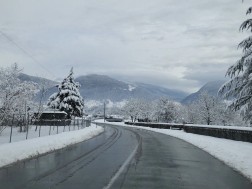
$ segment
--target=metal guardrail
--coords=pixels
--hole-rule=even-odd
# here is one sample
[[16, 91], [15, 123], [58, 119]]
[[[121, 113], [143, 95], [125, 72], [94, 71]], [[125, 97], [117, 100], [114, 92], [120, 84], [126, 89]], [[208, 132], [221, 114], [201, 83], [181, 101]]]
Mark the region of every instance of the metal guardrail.
[[176, 129], [183, 130], [188, 133], [192, 133], [202, 135], [228, 139], [239, 141], [250, 142], [252, 143], [252, 130], [241, 129], [237, 128], [232, 128], [226, 127], [228, 128], [223, 127], [203, 126], [201, 127], [197, 125], [198, 126], [194, 126], [191, 124], [186, 125], [188, 124], [159, 123], [155, 123], [135, 122], [137, 123], [129, 122], [125, 122], [125, 124], [139, 126], [155, 128], [166, 129]]

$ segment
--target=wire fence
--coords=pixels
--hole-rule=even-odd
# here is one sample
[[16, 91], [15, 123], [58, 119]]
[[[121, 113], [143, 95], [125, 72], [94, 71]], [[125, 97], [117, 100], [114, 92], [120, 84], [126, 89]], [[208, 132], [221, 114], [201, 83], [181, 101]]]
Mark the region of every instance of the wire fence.
[[0, 126], [0, 143], [4, 143], [8, 142], [10, 143], [15, 141], [26, 140], [30, 138], [34, 138], [38, 137], [51, 135], [76, 130], [82, 129], [91, 125], [91, 120], [88, 120], [83, 118], [63, 119], [43, 119], [39, 120], [33, 119], [28, 116], [18, 117], [14, 115], [13, 115], [12, 119], [7, 122], [5, 122], [5, 125]]

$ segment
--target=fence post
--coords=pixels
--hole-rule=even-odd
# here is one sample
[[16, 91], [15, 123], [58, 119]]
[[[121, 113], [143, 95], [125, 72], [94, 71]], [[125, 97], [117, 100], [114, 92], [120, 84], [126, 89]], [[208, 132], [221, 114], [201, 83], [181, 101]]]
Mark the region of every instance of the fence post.
[[39, 127], [39, 138], [41, 135], [41, 124]]
[[51, 126], [50, 124], [49, 135], [51, 134]]
[[13, 126], [11, 124], [11, 129], [10, 138], [10, 142], [9, 140], [10, 144], [12, 140], [12, 128]]
[[29, 127], [27, 125], [26, 137], [26, 141], [28, 137], [28, 131]]
[[28, 137], [29, 123], [29, 112], [28, 114], [28, 120], [26, 120], [27, 131], [26, 132], [26, 141]]
[[69, 130], [70, 132], [71, 122], [73, 120], [70, 120], [69, 126]]
[[15, 114], [13, 114], [12, 122], [11, 127], [10, 139], [9, 141], [11, 144], [12, 138], [12, 131], [14, 122]]
[[28, 128], [29, 128], [27, 124], [26, 133], [26, 141], [28, 137]]
[[74, 117], [74, 131], [75, 129], [75, 115]]

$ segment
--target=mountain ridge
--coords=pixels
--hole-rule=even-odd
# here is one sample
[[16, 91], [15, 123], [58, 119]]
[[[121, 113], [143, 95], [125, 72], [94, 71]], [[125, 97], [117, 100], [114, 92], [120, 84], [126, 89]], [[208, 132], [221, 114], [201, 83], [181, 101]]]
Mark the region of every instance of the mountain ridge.
[[181, 102], [183, 104], [189, 104], [195, 101], [199, 98], [199, 96], [202, 92], [206, 92], [210, 95], [214, 96], [218, 96], [218, 91], [222, 85], [227, 81], [224, 80], [215, 80], [217, 81], [212, 81], [208, 82], [204, 85], [196, 92], [191, 94], [184, 98]]
[[[83, 96], [85, 100], [102, 101], [109, 100], [116, 103], [131, 99], [132, 98], [143, 98], [147, 100], [153, 100], [158, 99], [161, 97], [166, 97], [176, 101], [180, 101], [188, 95], [187, 93], [177, 90], [170, 89], [150, 84], [142, 83], [132, 83], [121, 81], [105, 75], [90, 74], [88, 75], [84, 75], [76, 77], [75, 81], [81, 83], [80, 92], [82, 96]], [[44, 102], [47, 101], [50, 96], [58, 90], [57, 87], [55, 87], [58, 82], [38, 77], [34, 76], [30, 76], [26, 74], [22, 74], [21, 80], [37, 82], [42, 84], [43, 79], [49, 83], [47, 90], [43, 99]], [[41, 93], [37, 95], [36, 99], [41, 99]]]

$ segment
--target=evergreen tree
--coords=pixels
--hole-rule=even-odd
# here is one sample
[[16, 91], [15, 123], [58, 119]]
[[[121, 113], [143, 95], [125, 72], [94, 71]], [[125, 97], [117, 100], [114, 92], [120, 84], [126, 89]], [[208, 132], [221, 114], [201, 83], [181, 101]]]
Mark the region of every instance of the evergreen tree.
[[[226, 75], [232, 79], [224, 84], [221, 88], [219, 92], [223, 94], [227, 99], [228, 97], [235, 98], [229, 107], [234, 110], [241, 110], [242, 115], [245, 120], [252, 120], [252, 65], [252, 35], [242, 41], [237, 47], [242, 49], [243, 53], [242, 57], [233, 65], [228, 69]], [[252, 19], [248, 19], [242, 23], [240, 27], [240, 31], [248, 30], [248, 31], [252, 32]], [[247, 15], [252, 14], [252, 6], [247, 11]]]
[[73, 67], [70, 71], [69, 75], [57, 86], [59, 91], [50, 96], [49, 100], [47, 105], [53, 109], [57, 109], [61, 111], [65, 111], [68, 115], [68, 118], [71, 118], [71, 116], [77, 116], [79, 117], [83, 115], [83, 111], [84, 105], [83, 99], [80, 94], [79, 91], [80, 84], [79, 83], [74, 81], [73, 72]]

